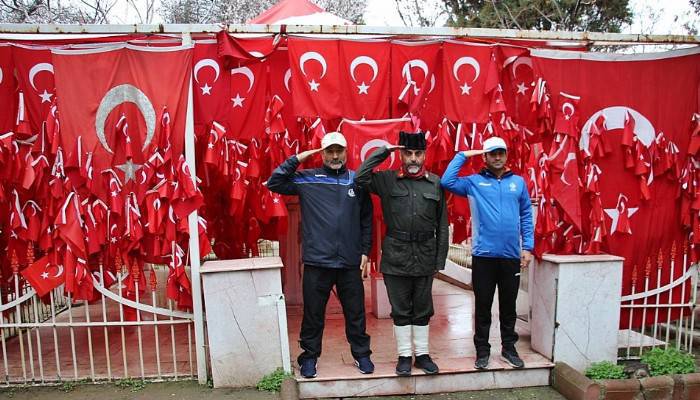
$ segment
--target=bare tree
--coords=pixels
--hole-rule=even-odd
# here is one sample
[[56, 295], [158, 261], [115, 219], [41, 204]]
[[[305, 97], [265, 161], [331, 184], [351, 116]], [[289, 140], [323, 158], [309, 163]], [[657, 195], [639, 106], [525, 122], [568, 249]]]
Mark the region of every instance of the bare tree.
[[153, 20], [155, 13], [155, 0], [126, 0], [127, 4], [136, 14], [138, 18], [138, 22], [142, 24], [150, 24]]
[[443, 18], [448, 14], [445, 1], [437, 0], [421, 1], [415, 0], [394, 0], [400, 18], [406, 26], [419, 26], [424, 27], [435, 26]]
[[[276, 4], [279, 0], [161, 0], [161, 5], [158, 12], [166, 23], [243, 23]], [[366, 0], [316, 0], [317, 4], [328, 11], [356, 23], [361, 23], [366, 5]]]
[[0, 0], [0, 22], [21, 23], [87, 23], [91, 24], [110, 23], [110, 14], [118, 0], [81, 0], [77, 1], [45, 0]]
[[367, 4], [367, 0], [356, 0], [352, 1], [340, 0], [317, 0], [316, 3], [327, 11], [346, 19], [356, 24], [364, 24], [363, 17]]

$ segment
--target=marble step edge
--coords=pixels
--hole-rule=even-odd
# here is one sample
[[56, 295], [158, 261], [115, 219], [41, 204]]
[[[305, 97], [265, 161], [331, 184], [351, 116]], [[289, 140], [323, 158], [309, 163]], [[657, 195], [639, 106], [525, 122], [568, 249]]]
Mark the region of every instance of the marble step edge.
[[539, 362], [535, 365], [526, 367], [521, 369], [517, 369], [507, 366], [493, 367], [482, 370], [478, 370], [473, 368], [461, 370], [451, 370], [441, 371], [440, 373], [431, 375], [419, 370], [419, 371], [414, 370], [412, 374], [408, 376], [399, 376], [393, 373], [384, 373], [362, 374], [343, 376], [319, 376], [315, 378], [304, 378], [295, 374], [294, 379], [300, 384], [308, 384], [324, 382], [339, 381], [364, 380], [373, 380], [391, 378], [399, 379], [409, 377], [427, 377], [431, 376], [435, 377], [440, 376], [464, 374], [473, 374], [497, 372], [505, 371], [514, 372], [541, 370], [545, 369], [550, 370], [554, 368], [554, 363]]

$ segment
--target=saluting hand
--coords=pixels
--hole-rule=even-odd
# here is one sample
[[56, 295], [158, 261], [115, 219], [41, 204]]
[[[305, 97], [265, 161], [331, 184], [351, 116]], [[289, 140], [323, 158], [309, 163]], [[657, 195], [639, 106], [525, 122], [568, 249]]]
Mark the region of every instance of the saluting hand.
[[307, 150], [300, 153], [296, 155], [297, 158], [300, 163], [302, 163], [309, 157], [313, 155], [322, 151], [324, 149], [319, 148], [317, 149]]
[[369, 261], [368, 256], [363, 254], [361, 258], [361, 263], [360, 265], [362, 278], [365, 279], [369, 277], [369, 269], [370, 265]]
[[406, 147], [402, 145], [386, 145], [386, 147], [390, 152], [394, 151], [398, 149], [403, 149]]
[[467, 150], [462, 152], [464, 156], [468, 157], [472, 157], [478, 155], [484, 154], [488, 152], [487, 151], [483, 149], [479, 149], [477, 150]]

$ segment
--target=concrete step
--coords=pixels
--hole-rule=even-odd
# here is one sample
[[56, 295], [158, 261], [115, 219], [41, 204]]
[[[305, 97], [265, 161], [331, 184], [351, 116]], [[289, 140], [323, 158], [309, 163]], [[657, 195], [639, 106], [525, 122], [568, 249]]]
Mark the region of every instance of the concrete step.
[[555, 365], [542, 357], [532, 360], [525, 360], [526, 368], [514, 370], [497, 357], [492, 356], [488, 370], [475, 370], [473, 367], [474, 357], [436, 360], [442, 372], [435, 375], [428, 375], [414, 368], [413, 374], [408, 377], [399, 377], [394, 374], [395, 363], [377, 363], [375, 373], [370, 375], [362, 375], [351, 365], [341, 370], [325, 371], [319, 365], [319, 377], [312, 379], [301, 378], [297, 373], [296, 377], [300, 399], [320, 398], [335, 398], [444, 393], [490, 389], [500, 389], [549, 385], [550, 372]]

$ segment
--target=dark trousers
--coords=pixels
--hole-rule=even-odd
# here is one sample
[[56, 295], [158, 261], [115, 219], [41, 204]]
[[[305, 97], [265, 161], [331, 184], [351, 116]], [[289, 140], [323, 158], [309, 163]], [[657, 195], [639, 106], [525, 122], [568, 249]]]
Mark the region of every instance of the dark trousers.
[[495, 290], [498, 286], [500, 331], [502, 348], [510, 350], [514, 350], [518, 337], [515, 331], [516, 316], [516, 300], [518, 292], [520, 279], [520, 259], [491, 258], [474, 256], [472, 260], [472, 282], [475, 299], [475, 329], [474, 340], [477, 356], [487, 355], [490, 351], [489, 332], [492, 318], [491, 309]]
[[412, 277], [413, 276], [403, 276], [384, 274], [383, 277], [391, 307], [391, 316], [396, 326], [414, 325], [423, 326], [428, 325], [430, 318], [434, 313], [432, 297], [432, 291], [433, 275]]
[[300, 345], [303, 351], [298, 357], [298, 361], [307, 358], [317, 358], [321, 355], [323, 330], [324, 331], [326, 306], [332, 289], [335, 284], [339, 299], [341, 303], [345, 320], [345, 329], [346, 337], [351, 347], [351, 353], [356, 358], [370, 355], [370, 337], [366, 332], [365, 306], [364, 287], [359, 267], [349, 269], [316, 267], [305, 265], [303, 276], [303, 294], [304, 308], [302, 324], [300, 335]]

